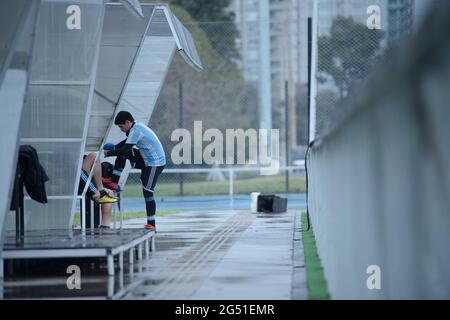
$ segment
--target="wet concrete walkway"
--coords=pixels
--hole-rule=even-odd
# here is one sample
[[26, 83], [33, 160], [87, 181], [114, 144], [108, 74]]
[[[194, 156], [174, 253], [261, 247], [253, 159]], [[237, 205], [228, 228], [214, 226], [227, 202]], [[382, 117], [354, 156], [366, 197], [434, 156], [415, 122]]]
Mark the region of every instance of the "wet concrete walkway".
[[[307, 299], [307, 293], [300, 234], [300, 210], [294, 210], [281, 214], [253, 214], [248, 211], [231, 210], [227, 211], [194, 212], [158, 217], [157, 224], [158, 231], [155, 251], [149, 260], [143, 260], [138, 267], [143, 271], [135, 274], [135, 284], [123, 298], [128, 299], [267, 299], [271, 300], [288, 299]], [[126, 228], [142, 228], [144, 219], [126, 220]]]

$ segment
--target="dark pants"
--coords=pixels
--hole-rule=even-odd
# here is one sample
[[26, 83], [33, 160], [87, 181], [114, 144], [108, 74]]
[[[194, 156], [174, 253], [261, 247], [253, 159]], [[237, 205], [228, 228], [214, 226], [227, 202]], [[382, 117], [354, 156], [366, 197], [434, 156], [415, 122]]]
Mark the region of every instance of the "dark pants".
[[[85, 196], [86, 204], [85, 208], [80, 209], [85, 210], [86, 214], [86, 228], [94, 228], [100, 224], [100, 208], [99, 204], [94, 202], [94, 212], [91, 212], [91, 208], [90, 201], [93, 201], [93, 197], [98, 189], [94, 181], [91, 180], [89, 185]], [[78, 195], [82, 195], [88, 178], [88, 174], [83, 168], [82, 170], [79, 183]], [[94, 214], [94, 226], [91, 226], [91, 221], [90, 216], [92, 214]], [[81, 202], [79, 206], [81, 207]]]
[[[88, 179], [89, 174], [83, 169], [82, 170], [80, 177], [78, 193], [78, 195], [81, 195], [84, 190], [86, 183]], [[95, 193], [98, 189], [94, 181], [92, 179], [87, 189], [86, 196], [90, 198], [92, 200]]]
[[159, 176], [163, 170], [165, 166], [146, 166], [144, 161], [138, 149], [133, 149], [126, 155], [117, 157], [114, 166], [112, 181], [117, 183], [124, 168], [127, 160], [129, 160], [133, 168], [141, 169], [141, 175], [140, 177], [143, 189], [143, 195], [145, 200], [147, 217], [147, 223], [155, 226], [156, 203], [154, 199], [154, 189], [156, 185]]

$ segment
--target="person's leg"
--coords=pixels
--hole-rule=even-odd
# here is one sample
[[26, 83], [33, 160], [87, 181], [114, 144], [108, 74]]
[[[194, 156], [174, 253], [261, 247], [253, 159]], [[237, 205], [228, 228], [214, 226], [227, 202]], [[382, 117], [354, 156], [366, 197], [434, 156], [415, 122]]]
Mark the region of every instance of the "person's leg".
[[102, 213], [102, 225], [105, 226], [109, 226], [110, 224], [110, 219], [112, 211], [113, 204], [111, 203], [104, 203], [101, 205]]
[[146, 167], [142, 169], [141, 176], [141, 180], [143, 187], [143, 193], [145, 201], [146, 207], [147, 219], [147, 223], [146, 228], [156, 228], [156, 221], [155, 217], [156, 211], [156, 203], [154, 199], [154, 189], [156, 185], [157, 180], [164, 167], [163, 165], [159, 167]]
[[104, 188], [101, 177], [102, 172], [101, 171], [101, 165], [99, 161], [97, 160], [96, 162], [96, 155], [93, 153], [89, 153], [83, 161], [83, 168], [86, 172], [90, 173], [94, 163], [96, 163], [93, 174], [92, 179], [95, 183], [99, 190], [105, 189]]
[[[80, 177], [79, 187], [78, 194], [81, 195], [84, 190], [86, 184], [88, 180], [90, 170], [91, 170], [93, 162], [86, 156], [83, 160], [82, 167], [82, 171]], [[99, 193], [97, 187], [93, 181], [90, 181], [89, 185], [87, 189], [86, 193], [89, 198], [94, 199], [99, 196]]]
[[132, 168], [142, 169], [145, 168], [145, 164], [143, 159], [138, 149], [133, 148], [133, 149], [124, 156], [117, 157], [115, 161], [113, 172], [112, 179], [111, 179], [113, 183], [118, 183], [124, 168], [125, 168], [126, 160], [129, 160]]
[[85, 171], [89, 173], [91, 170], [95, 160], [96, 156], [94, 153], [89, 153], [89, 154], [85, 156], [83, 160], [82, 167]]
[[147, 221], [147, 225], [156, 226], [155, 221], [156, 204], [154, 199], [153, 192], [150, 188], [147, 188], [149, 179], [151, 178], [153, 172], [153, 176], [156, 168], [156, 167], [144, 167], [141, 172], [141, 179], [143, 190], [143, 194], [145, 202], [146, 207]]
[[118, 183], [123, 170], [125, 167], [126, 162], [126, 158], [120, 156], [116, 158], [114, 165], [112, 179], [111, 177], [112, 182], [117, 183]]
[[[99, 161], [96, 161], [96, 155], [93, 153], [89, 153], [83, 160], [83, 166], [82, 177], [86, 182], [94, 164], [96, 163], [89, 188], [88, 194], [90, 194], [91, 198], [96, 200], [99, 199], [107, 202], [114, 201], [114, 194], [111, 190], [105, 189], [102, 182], [101, 171], [101, 165]], [[110, 198], [106, 198], [102, 199], [101, 198], [106, 196]]]

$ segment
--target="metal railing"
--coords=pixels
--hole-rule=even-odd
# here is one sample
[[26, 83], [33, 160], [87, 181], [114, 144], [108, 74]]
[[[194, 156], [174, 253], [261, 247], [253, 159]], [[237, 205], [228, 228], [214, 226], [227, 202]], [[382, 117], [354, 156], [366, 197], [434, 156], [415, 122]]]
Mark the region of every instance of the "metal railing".
[[[182, 196], [185, 195], [183, 188], [184, 185], [192, 182], [185, 179], [180, 175], [208, 173], [208, 174], [215, 173], [221, 173], [224, 179], [223, 181], [227, 181], [228, 185], [227, 194], [232, 201], [236, 193], [235, 183], [239, 181], [236, 176], [240, 173], [252, 173], [262, 172], [269, 169], [266, 167], [228, 167], [222, 168], [219, 167], [215, 168], [169, 168], [164, 170], [158, 183], [158, 184], [167, 182], [167, 179], [164, 179], [164, 175], [169, 174], [179, 174], [178, 182], [180, 190], [178, 195]], [[289, 182], [291, 178], [296, 176], [299, 173], [304, 174], [305, 169], [303, 160], [298, 164], [300, 165], [279, 167], [277, 175], [272, 176], [278, 176], [284, 172], [285, 191], [289, 194], [290, 187]], [[137, 169], [132, 169], [130, 172], [130, 177], [126, 184], [140, 184], [140, 182], [134, 177], [141, 172]], [[269, 175], [260, 175], [256, 177], [272, 177]], [[215, 182], [213, 181], [199, 180], [205, 182]]]

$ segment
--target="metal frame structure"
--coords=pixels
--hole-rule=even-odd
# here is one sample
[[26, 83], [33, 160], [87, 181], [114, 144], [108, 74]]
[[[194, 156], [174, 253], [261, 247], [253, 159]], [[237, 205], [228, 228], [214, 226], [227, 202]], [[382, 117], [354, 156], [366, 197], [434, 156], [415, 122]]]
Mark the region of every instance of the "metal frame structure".
[[[97, 152], [96, 161], [100, 158], [101, 152], [99, 149], [104, 142], [105, 132], [95, 126], [99, 121], [103, 123], [105, 118], [107, 122], [107, 133], [112, 126], [114, 112], [121, 100], [127, 83], [134, 67], [136, 59], [141, 48], [143, 40], [148, 29], [154, 10], [153, 6], [149, 6], [143, 11], [147, 14], [147, 19], [142, 13], [143, 21], [130, 21], [127, 26], [121, 26], [122, 32], [125, 28], [127, 34], [132, 33], [132, 29], [140, 25], [138, 38], [138, 42], [127, 46], [137, 49], [131, 49], [131, 56], [125, 57], [122, 51], [124, 46], [121, 42], [118, 48], [114, 63], [122, 62], [119, 60], [127, 60], [128, 63], [122, 72], [110, 71], [111, 63], [105, 65], [97, 75], [95, 94], [96, 98], [93, 107], [94, 112], [91, 116], [88, 129], [87, 142], [86, 151], [93, 151]], [[105, 42], [106, 51], [104, 54], [111, 54], [114, 41], [109, 38], [118, 38], [113, 29], [110, 36], [107, 24], [108, 20], [106, 19], [103, 31], [102, 44]], [[110, 72], [116, 72], [113, 77], [120, 78], [119, 83], [112, 92], [104, 93], [101, 87], [107, 85], [102, 83], [101, 78], [107, 78], [108, 89], [111, 90], [109, 85], [111, 74], [106, 75], [101, 71]], [[110, 17], [117, 19], [116, 15], [118, 10], [123, 14], [127, 14], [125, 10], [121, 10], [122, 8], [121, 4], [115, 3], [108, 3], [105, 11], [111, 11]], [[88, 181], [81, 195], [81, 204], [82, 208], [86, 208], [85, 196], [95, 168], [96, 162], [95, 162], [88, 177]], [[81, 211], [82, 230], [86, 230], [86, 210]], [[102, 104], [102, 99], [104, 104], [110, 104], [109, 113]], [[122, 228], [123, 211], [119, 208], [121, 219], [120, 228]], [[75, 213], [73, 208], [70, 221], [72, 221]], [[93, 216], [91, 213], [91, 226], [93, 223]], [[116, 215], [114, 215], [114, 226], [115, 228]], [[102, 64], [103, 60], [99, 59], [99, 64]], [[104, 138], [96, 139], [97, 136]], [[116, 20], [112, 22], [116, 25]], [[109, 17], [108, 12], [106, 18]], [[74, 202], [73, 207], [76, 207]], [[130, 25], [131, 22], [135, 24]]]
[[[87, 151], [97, 151], [97, 159], [101, 157], [101, 146], [106, 142], [112, 142], [117, 143], [123, 139], [122, 134], [113, 124], [113, 118], [119, 111], [126, 110], [131, 111], [134, 115], [136, 120], [144, 123], [148, 123], [165, 79], [176, 47], [187, 63], [198, 71], [204, 70], [190, 33], [175, 16], [166, 4], [147, 4], [142, 6], [144, 13], [151, 18], [143, 18], [147, 24], [134, 57], [128, 74], [127, 74], [117, 101], [112, 98], [105, 98], [116, 107], [114, 111], [106, 115], [107, 120], [111, 116], [107, 130], [102, 132], [102, 120], [91, 119], [87, 140], [89, 141]], [[130, 168], [127, 164], [119, 183], [123, 188], [126, 182]], [[114, 9], [120, 8], [120, 4], [108, 4], [109, 8]], [[100, 90], [96, 90], [97, 95], [105, 97]], [[95, 138], [96, 136], [105, 137], [100, 140]], [[106, 161], [114, 162], [109, 157]], [[87, 189], [84, 189], [83, 196]]]
[[[34, 19], [36, 12], [36, 1], [25, 1], [5, 0], [0, 3], [0, 24], [1, 28], [0, 35], [0, 99], [2, 102], [3, 116], [0, 120], [0, 124], [4, 130], [2, 137], [2, 149], [10, 151], [4, 153], [0, 160], [0, 168], [4, 174], [0, 186], [0, 261], [2, 258], [2, 252], [4, 237], [4, 223], [10, 205], [15, 178], [16, 166], [19, 146], [18, 141], [18, 135], [20, 123], [20, 119], [25, 102], [26, 88], [26, 84], [28, 80], [30, 63], [28, 58], [31, 47], [32, 37], [27, 37], [26, 30], [29, 23]], [[2, 278], [0, 274], [0, 283]]]
[[[47, 184], [48, 204], [39, 205], [25, 197], [25, 216], [27, 229], [68, 228], [71, 206], [75, 185], [74, 180], [78, 180], [81, 163], [78, 159], [86, 139], [86, 124], [89, 115], [95, 80], [99, 44], [105, 4], [102, 0], [76, 1], [70, 2], [63, 0], [36, 0], [37, 21], [31, 23], [25, 36], [32, 38], [31, 63], [25, 103], [20, 122], [19, 143], [32, 145], [37, 151], [41, 162], [51, 180]], [[69, 28], [70, 10], [68, 10], [71, 5], [79, 7], [82, 24], [77, 28]]]
[[[31, 31], [35, 34], [33, 44], [31, 73], [27, 90], [27, 97], [21, 121], [20, 144], [30, 144], [36, 148], [40, 159], [50, 178], [47, 184], [48, 203], [43, 206], [25, 197], [25, 229], [63, 229], [72, 227], [77, 198], [77, 190], [82, 164], [82, 154], [86, 151], [95, 151], [100, 159], [99, 151], [104, 141], [117, 142], [122, 139], [121, 134], [112, 124], [114, 115], [121, 110], [131, 110], [139, 122], [148, 123], [166, 76], [176, 48], [191, 66], [200, 71], [202, 66], [190, 33], [172, 13], [167, 5], [151, 4], [142, 6], [143, 20], [133, 19], [124, 5], [117, 3], [105, 3], [99, 0], [93, 0], [76, 2], [81, 8], [84, 23], [79, 30], [66, 30], [66, 0], [42, 0], [37, 2], [37, 20]], [[131, 30], [127, 35], [138, 34], [139, 40], [127, 54], [130, 65], [123, 65], [118, 75], [122, 79], [117, 82], [113, 99], [102, 91], [109, 82], [117, 80], [104, 70], [116, 69], [115, 63], [124, 57], [121, 44], [116, 42], [116, 55], [103, 62], [104, 53], [111, 49], [106, 42], [106, 50], [100, 51], [102, 41], [113, 41], [122, 25], [109, 24], [108, 28], [114, 28], [107, 38], [104, 27], [104, 19], [107, 9], [118, 9], [126, 20], [142, 31]], [[71, 50], [78, 50], [83, 57], [71, 56]], [[100, 121], [102, 129], [90, 132]], [[14, 225], [11, 215], [7, 228], [12, 229]], [[121, 185], [128, 177], [125, 171]], [[64, 56], [71, 57], [63, 64]], [[99, 140], [91, 139], [95, 137], [106, 137]], [[47, 19], [50, 15], [55, 19]], [[77, 63], [83, 64], [77, 68]], [[91, 169], [90, 180], [93, 173]]]
[[[149, 251], [155, 251], [155, 231], [144, 231], [143, 234], [131, 240], [127, 239], [118, 245], [106, 245], [101, 243], [95, 243], [95, 247], [87, 248], [87, 244], [89, 233], [79, 231], [79, 234], [70, 236], [72, 241], [70, 246], [58, 248], [53, 247], [45, 248], [25, 248], [11, 249], [7, 248], [3, 252], [3, 256], [0, 260], [0, 278], [4, 275], [4, 260], [25, 259], [62, 258], [91, 257], [104, 257], [107, 259], [108, 275], [115, 276], [114, 257], [118, 256], [118, 266], [119, 270], [123, 270], [124, 252], [128, 252], [128, 261], [131, 266], [134, 262], [134, 250], [137, 249], [138, 259], [142, 261], [144, 249], [145, 258], [149, 258]], [[113, 233], [103, 234], [96, 238], [94, 234], [90, 235], [98, 242], [104, 237], [119, 235], [121, 231], [112, 231]]]
[[[133, 110], [137, 120], [147, 123], [151, 116], [176, 48], [188, 63], [199, 71], [203, 69], [190, 33], [171, 12], [167, 5], [148, 4], [141, 7], [136, 0], [121, 0], [122, 4], [107, 3], [103, 0], [68, 1], [64, 0], [40, 0], [32, 3], [37, 7], [36, 21], [31, 25], [27, 35], [32, 41], [30, 76], [28, 80], [26, 101], [22, 115], [18, 140], [22, 143], [33, 144], [45, 169], [49, 169], [50, 187], [47, 192], [49, 203], [41, 206], [25, 197], [25, 216], [28, 220], [23, 239], [15, 239], [16, 243], [27, 243], [30, 230], [45, 234], [45, 230], [55, 229], [54, 234], [60, 231], [81, 232], [79, 239], [69, 238], [71, 245], [59, 248], [44, 246], [26, 249], [20, 245], [2, 250], [0, 257], [0, 279], [5, 269], [2, 261], [18, 259], [81, 257], [107, 257], [108, 275], [114, 275], [114, 257], [118, 256], [119, 269], [123, 269], [123, 254], [128, 251], [130, 264], [134, 262], [134, 251], [137, 246], [138, 258], [142, 259], [142, 247], [146, 254], [155, 247], [155, 233], [147, 230], [137, 238], [129, 239], [117, 246], [96, 243], [95, 247], [87, 248], [83, 245], [88, 235], [83, 224], [82, 230], [70, 231], [78, 198], [77, 191], [82, 165], [82, 154], [86, 151], [97, 151], [97, 159], [104, 141], [115, 142], [118, 132], [114, 132], [113, 116], [122, 110]], [[116, 67], [114, 61], [121, 61], [121, 53], [111, 61], [107, 61], [98, 72], [102, 62], [101, 41], [114, 41], [115, 31], [111, 32], [109, 40], [105, 35], [104, 22], [106, 11], [111, 8], [121, 10], [123, 4], [142, 20], [131, 20], [142, 27], [142, 33], [137, 33], [139, 41], [131, 51], [131, 60], [120, 73], [121, 78], [114, 94], [117, 100], [112, 100], [101, 93], [99, 76], [105, 76], [107, 86], [115, 78], [101, 72]], [[65, 28], [69, 5], [80, 6], [84, 24], [78, 29]], [[96, 115], [107, 124], [93, 135], [105, 138], [92, 142], [91, 128], [97, 124], [92, 120]], [[82, 195], [83, 200], [94, 171], [93, 167]], [[110, 106], [102, 109], [100, 99], [107, 101]], [[127, 229], [111, 230], [115, 236]], [[99, 240], [105, 235], [90, 233]], [[116, 45], [123, 48], [123, 44], [116, 39]], [[4, 221], [0, 220], [0, 228], [4, 228]], [[115, 28], [124, 28], [116, 23]], [[69, 56], [68, 61], [62, 61]]]
[[[125, 275], [123, 271], [120, 271], [118, 275], [119, 279], [118, 291], [115, 294], [115, 284], [116, 280], [115, 277], [107, 277], [106, 289], [107, 291], [106, 295], [76, 296], [76, 300], [117, 300], [122, 298], [128, 294], [132, 290], [144, 282], [146, 278], [134, 279], [134, 273], [133, 269], [129, 269], [129, 277], [134, 280], [125, 285]], [[67, 285], [66, 279], [56, 280], [57, 281], [39, 279], [38, 281], [8, 281], [0, 285], [0, 299], [4, 299], [4, 291], [6, 291], [8, 287], [12, 287], [16, 288], [21, 287], [27, 288], [37, 286], [35, 287], [40, 287], [48, 285]], [[70, 300], [75, 298], [74, 296], [58, 297], [53, 297], [47, 296], [45, 297], [32, 297], [32, 299], [39, 300]], [[82, 283], [98, 283], [100, 287], [105, 283], [102, 281], [90, 281], [85, 279]], [[30, 299], [30, 297], [14, 297], [15, 300], [20, 299]], [[142, 268], [138, 267], [138, 272], [142, 272]]]

